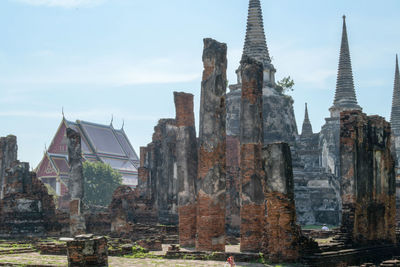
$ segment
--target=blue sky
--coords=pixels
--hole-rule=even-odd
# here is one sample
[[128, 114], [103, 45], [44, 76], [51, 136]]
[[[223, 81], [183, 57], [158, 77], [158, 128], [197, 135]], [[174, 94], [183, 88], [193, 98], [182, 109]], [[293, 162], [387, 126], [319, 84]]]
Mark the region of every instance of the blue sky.
[[[248, 0], [156, 0], [148, 1], [126, 0], [0, 0], [0, 136], [14, 133], [18, 138], [20, 160], [31, 162], [31, 167], [36, 167], [42, 157], [45, 144], [49, 145], [62, 118], [61, 111], [63, 106], [67, 120], [78, 119], [108, 124], [114, 114], [114, 128], [120, 128], [125, 119], [125, 130], [136, 150], [150, 142], [153, 129], [159, 118], [175, 117], [172, 91], [185, 91], [195, 94], [195, 110], [198, 114], [202, 63], [202, 38], [211, 37], [228, 44], [228, 78], [231, 83], [236, 82], [235, 70], [238, 66], [243, 45], [246, 23]], [[290, 75], [295, 81], [295, 91], [291, 93], [294, 99], [295, 114], [300, 132], [304, 113], [304, 103], [308, 102], [311, 121], [315, 132], [319, 131], [325, 117], [329, 116], [328, 108], [332, 105], [334, 94], [342, 25], [342, 15], [346, 14], [354, 77], [358, 101], [367, 114], [378, 114], [389, 119], [393, 86], [395, 54], [400, 52], [400, 0], [387, 0], [379, 3], [368, 0], [331, 0], [327, 1], [313, 0], [262, 0], [262, 5], [268, 46], [277, 72], [277, 79]]]

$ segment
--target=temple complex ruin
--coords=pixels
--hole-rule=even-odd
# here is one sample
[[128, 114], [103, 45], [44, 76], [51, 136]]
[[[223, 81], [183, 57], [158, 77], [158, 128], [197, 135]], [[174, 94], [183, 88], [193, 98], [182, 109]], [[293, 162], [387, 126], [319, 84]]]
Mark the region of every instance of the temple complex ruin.
[[[203, 73], [200, 94], [199, 129], [197, 138], [193, 94], [174, 91], [175, 118], [161, 118], [155, 127], [150, 143], [140, 148], [140, 161], [122, 131], [83, 122], [71, 123], [64, 119], [52, 144], [36, 171], [50, 176], [39, 179], [26, 162], [18, 162], [16, 136], [0, 137], [0, 238], [19, 238], [64, 237], [65, 244], [60, 251], [67, 253], [70, 266], [107, 265], [109, 253], [117, 242], [125, 244], [121, 252], [132, 253], [134, 244], [144, 251], [162, 251], [165, 244], [170, 245], [163, 256], [167, 258], [216, 258], [224, 260], [231, 255], [243, 260], [275, 263], [300, 262], [310, 266], [336, 266], [359, 265], [370, 260], [376, 261], [400, 254], [398, 224], [400, 193], [398, 164], [400, 155], [400, 78], [397, 56], [396, 63], [391, 124], [378, 115], [366, 116], [357, 102], [350, 57], [346, 21], [344, 16], [335, 98], [330, 113], [320, 132], [314, 132], [310, 120], [309, 107], [306, 103], [303, 125], [299, 135], [293, 110], [293, 101], [275, 81], [276, 70], [272, 63], [266, 41], [260, 0], [249, 0], [247, 28], [242, 58], [237, 71], [237, 83], [230, 86], [227, 94], [227, 45], [210, 38], [203, 39]], [[113, 193], [111, 202], [107, 207], [85, 204], [83, 162], [93, 156], [109, 163], [114, 159], [130, 166], [128, 171], [120, 170], [128, 180], [137, 173], [137, 187], [130, 184], [120, 185]], [[93, 139], [109, 137], [115, 141], [99, 142], [110, 150], [95, 155], [87, 152], [94, 146], [87, 138], [91, 131]], [[56, 207], [53, 197], [48, 192], [44, 182], [56, 189], [58, 195], [64, 196], [69, 205]], [[312, 230], [302, 229], [300, 225], [323, 225], [334, 225], [335, 229]], [[59, 160], [57, 178], [53, 177], [55, 157]], [[50, 152], [63, 152], [61, 159]], [[59, 180], [65, 179], [62, 187]]]

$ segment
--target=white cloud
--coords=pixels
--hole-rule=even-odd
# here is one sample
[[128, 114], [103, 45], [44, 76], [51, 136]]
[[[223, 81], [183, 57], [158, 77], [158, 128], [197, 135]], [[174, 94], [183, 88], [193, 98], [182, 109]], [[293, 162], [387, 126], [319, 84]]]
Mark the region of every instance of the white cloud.
[[28, 4], [31, 5], [39, 6], [58, 7], [68, 8], [85, 7], [90, 7], [98, 5], [103, 3], [107, 0], [13, 0], [15, 1]]

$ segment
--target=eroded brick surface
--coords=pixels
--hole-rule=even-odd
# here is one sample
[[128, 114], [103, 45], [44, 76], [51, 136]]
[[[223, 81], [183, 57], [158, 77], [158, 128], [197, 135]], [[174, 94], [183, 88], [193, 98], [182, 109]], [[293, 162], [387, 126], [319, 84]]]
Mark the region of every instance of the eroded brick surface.
[[296, 222], [296, 211], [294, 197], [294, 188], [292, 164], [290, 148], [287, 143], [277, 143], [266, 146], [263, 150], [264, 171], [266, 179], [265, 183], [266, 211], [266, 220], [263, 244], [263, 252], [267, 253], [273, 262], [279, 262], [296, 261], [300, 256], [301, 242], [302, 236], [300, 227]]
[[181, 92], [174, 92], [174, 99], [176, 110], [177, 136], [176, 137], [176, 159], [177, 167], [178, 201], [179, 227], [179, 237], [180, 245], [185, 246], [195, 246], [196, 230], [196, 196], [195, 185], [197, 176], [198, 158], [196, 132], [194, 123], [193, 100], [193, 95]]
[[226, 44], [220, 43], [211, 39], [204, 39], [203, 61], [204, 67], [201, 95], [200, 112], [199, 147], [199, 157], [197, 187], [197, 199], [198, 203], [197, 212], [197, 232], [196, 249], [207, 251], [225, 251], [225, 211], [226, 177], [226, 108], [225, 104], [226, 84], [226, 74], [227, 62], [226, 57], [227, 49]]
[[83, 167], [82, 162], [81, 141], [81, 137], [79, 133], [70, 128], [66, 128], [66, 132], [68, 140], [68, 156], [70, 168], [69, 173], [69, 180], [68, 189], [70, 196], [70, 206], [69, 204], [70, 212], [70, 232], [72, 236], [85, 233], [86, 231], [86, 226], [85, 219], [83, 213], [83, 204], [82, 200], [84, 195], [84, 188]]
[[104, 237], [95, 237], [92, 235], [82, 235], [74, 237], [76, 238], [72, 241], [67, 241], [68, 266], [71, 267], [96, 266], [108, 266], [108, 262], [107, 239]]
[[395, 242], [395, 218], [396, 210], [395, 187], [394, 161], [390, 151], [391, 133], [390, 124], [381, 117], [377, 116], [367, 116], [359, 111], [346, 111], [341, 113], [340, 147], [341, 153], [340, 161], [341, 171], [341, 191], [343, 206], [341, 230], [345, 242], [353, 244], [361, 244]]
[[241, 192], [241, 241], [240, 243], [242, 252], [259, 252], [261, 249], [261, 242], [263, 229], [264, 207], [263, 180], [264, 174], [262, 164], [263, 131], [262, 102], [263, 68], [262, 64], [250, 58], [244, 57], [241, 62], [242, 90], [240, 122], [240, 170]]

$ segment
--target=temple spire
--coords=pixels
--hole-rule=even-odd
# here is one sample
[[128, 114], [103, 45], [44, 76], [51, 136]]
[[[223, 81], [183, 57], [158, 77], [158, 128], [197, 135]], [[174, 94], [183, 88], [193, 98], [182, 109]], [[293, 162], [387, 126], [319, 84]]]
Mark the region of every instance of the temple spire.
[[305, 115], [302, 127], [302, 130], [301, 137], [309, 137], [313, 135], [312, 127], [311, 123], [309, 119], [307, 103], [305, 103]]
[[264, 64], [264, 68], [268, 67], [271, 63], [264, 30], [262, 10], [261, 7], [260, 0], [250, 0], [249, 3], [247, 26], [245, 41], [243, 52], [243, 56], [245, 55], [258, 61]]
[[398, 61], [398, 57], [396, 54], [395, 78], [394, 81], [394, 86], [392, 102], [391, 119], [392, 129], [395, 130], [400, 130], [400, 77]]
[[336, 89], [335, 97], [334, 102], [334, 107], [344, 110], [357, 109], [362, 109], [358, 106], [357, 102], [354, 85], [352, 69], [349, 47], [347, 34], [346, 21], [346, 16], [343, 16], [343, 27], [341, 44], [339, 64], [338, 69]]

